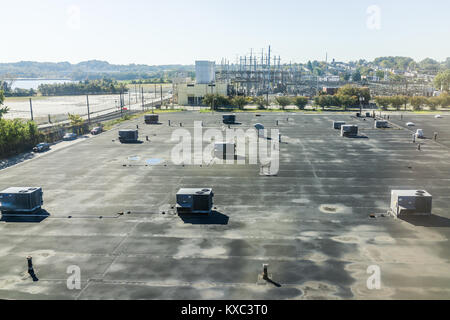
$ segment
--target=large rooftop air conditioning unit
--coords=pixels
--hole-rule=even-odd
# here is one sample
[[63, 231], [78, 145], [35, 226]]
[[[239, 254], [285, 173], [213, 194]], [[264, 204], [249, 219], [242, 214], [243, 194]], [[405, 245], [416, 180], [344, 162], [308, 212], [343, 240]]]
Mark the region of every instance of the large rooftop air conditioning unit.
[[235, 143], [221, 142], [216, 142], [214, 148], [214, 157], [215, 157], [219, 159], [230, 160], [234, 160], [235, 159], [236, 151], [236, 147]]
[[176, 195], [176, 199], [177, 203], [176, 207], [178, 214], [210, 214], [212, 210], [213, 204], [213, 199], [214, 195], [211, 188], [184, 188], [180, 189]]
[[333, 121], [333, 127], [334, 129], [338, 129], [340, 130], [342, 126], [346, 124], [346, 122], [342, 121]]
[[416, 215], [431, 215], [432, 207], [432, 195], [425, 191], [419, 190], [393, 190], [391, 193], [391, 210], [395, 216], [399, 217], [403, 216]]
[[144, 119], [146, 124], [158, 124], [159, 122], [159, 115], [155, 114], [150, 114], [152, 115], [145, 115]]
[[223, 123], [226, 124], [235, 124], [236, 119], [236, 115], [223, 115]]
[[138, 138], [138, 130], [120, 130], [119, 133], [119, 141], [122, 143], [130, 143], [137, 142]]
[[0, 192], [0, 211], [3, 213], [9, 213], [7, 212], [18, 213], [22, 212], [25, 213], [32, 213], [41, 209], [41, 207], [43, 204], [43, 193], [42, 188], [38, 187], [10, 187]]
[[358, 134], [358, 126], [356, 125], [342, 125], [341, 128], [341, 136], [346, 137], [356, 137]]
[[374, 128], [388, 128], [389, 126], [389, 125], [388, 121], [380, 120], [376, 120], [374, 124]]

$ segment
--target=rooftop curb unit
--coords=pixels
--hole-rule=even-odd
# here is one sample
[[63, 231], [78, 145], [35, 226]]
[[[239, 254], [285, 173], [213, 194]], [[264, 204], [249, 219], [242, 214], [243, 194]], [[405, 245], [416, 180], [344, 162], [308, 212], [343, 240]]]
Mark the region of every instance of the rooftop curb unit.
[[236, 115], [232, 114], [228, 115], [223, 115], [223, 123], [226, 124], [235, 124], [236, 120]]
[[358, 126], [356, 125], [342, 125], [341, 128], [341, 136], [344, 137], [356, 137], [358, 134]]
[[213, 199], [214, 195], [211, 188], [181, 188], [176, 195], [176, 202], [177, 200], [176, 208], [178, 214], [210, 214], [212, 210], [213, 204]]
[[150, 114], [152, 115], [145, 115], [144, 118], [146, 124], [158, 124], [159, 122], [159, 115], [155, 114]]
[[130, 143], [137, 142], [138, 138], [138, 130], [119, 130], [119, 141], [122, 143]]
[[374, 128], [378, 129], [381, 128], [389, 128], [389, 124], [388, 121], [380, 120], [376, 120], [374, 123]]
[[10, 187], [0, 192], [0, 211], [3, 213], [10, 212], [17, 213], [15, 212], [32, 213], [40, 209], [43, 204], [43, 193], [42, 188], [38, 187]]
[[338, 129], [340, 130], [342, 126], [346, 124], [346, 122], [344, 121], [333, 121], [333, 127], [334, 129]]
[[223, 160], [229, 159], [229, 160], [233, 159], [234, 160], [235, 159], [236, 151], [236, 147], [235, 143], [229, 142], [216, 142], [214, 148], [214, 156], [219, 159], [225, 159]]
[[432, 207], [432, 195], [425, 191], [419, 190], [393, 190], [391, 193], [391, 211], [394, 215], [398, 217], [407, 216], [416, 216], [431, 215]]

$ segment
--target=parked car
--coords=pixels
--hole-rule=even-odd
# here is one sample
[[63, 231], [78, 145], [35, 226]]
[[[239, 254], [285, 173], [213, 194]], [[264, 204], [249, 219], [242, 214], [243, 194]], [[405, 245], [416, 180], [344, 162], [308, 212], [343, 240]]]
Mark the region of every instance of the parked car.
[[42, 152], [46, 151], [50, 149], [50, 145], [47, 143], [40, 143], [36, 145], [33, 149], [34, 152]]
[[103, 131], [102, 127], [96, 127], [92, 129], [90, 133], [93, 135], [97, 135], [101, 133], [102, 131], [103, 133]]
[[74, 140], [77, 138], [77, 134], [73, 133], [67, 133], [63, 136], [63, 140], [65, 141], [69, 141]]

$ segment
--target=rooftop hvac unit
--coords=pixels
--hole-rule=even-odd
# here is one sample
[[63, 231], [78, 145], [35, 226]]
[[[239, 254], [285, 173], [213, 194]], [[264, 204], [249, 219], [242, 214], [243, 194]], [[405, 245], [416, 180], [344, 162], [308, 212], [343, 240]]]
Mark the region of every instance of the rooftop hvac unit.
[[11, 187], [0, 192], [0, 210], [2, 213], [9, 212], [24, 212], [31, 213], [36, 211], [40, 209], [43, 203], [43, 193], [42, 188], [38, 187]]
[[122, 143], [130, 143], [137, 142], [138, 138], [138, 130], [119, 130], [119, 141]]
[[346, 124], [344, 121], [334, 121], [333, 123], [333, 127], [334, 129], [338, 129], [340, 130], [342, 126]]
[[388, 121], [381, 120], [377, 120], [376, 122], [375, 120], [374, 127], [377, 128], [387, 128], [389, 127], [388, 122]]
[[223, 123], [226, 124], [235, 124], [236, 118], [236, 116], [234, 115], [223, 115]]
[[214, 156], [219, 159], [235, 159], [236, 149], [236, 147], [235, 143], [225, 142], [217, 142], [215, 143], [214, 152]]
[[356, 137], [358, 134], [358, 126], [356, 125], [342, 125], [341, 128], [341, 136], [344, 137]]
[[144, 120], [145, 118], [145, 123], [148, 124], [158, 124], [159, 122], [159, 115], [153, 114], [149, 115], [145, 115]]
[[177, 206], [176, 206], [178, 214], [184, 214], [188, 213], [199, 214], [210, 214], [212, 210], [213, 204], [213, 199], [214, 195], [211, 188], [186, 188], [184, 189], [180, 189], [176, 195]]
[[393, 190], [391, 193], [391, 211], [398, 217], [412, 215], [431, 215], [432, 207], [432, 195], [425, 191], [419, 190]]

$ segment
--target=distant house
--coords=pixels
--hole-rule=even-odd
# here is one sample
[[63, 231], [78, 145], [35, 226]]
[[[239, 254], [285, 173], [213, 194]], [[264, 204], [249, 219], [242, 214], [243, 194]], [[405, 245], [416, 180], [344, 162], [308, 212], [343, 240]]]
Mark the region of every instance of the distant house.
[[335, 95], [337, 93], [339, 88], [335, 87], [323, 87], [323, 88], [322, 92], [328, 95]]

